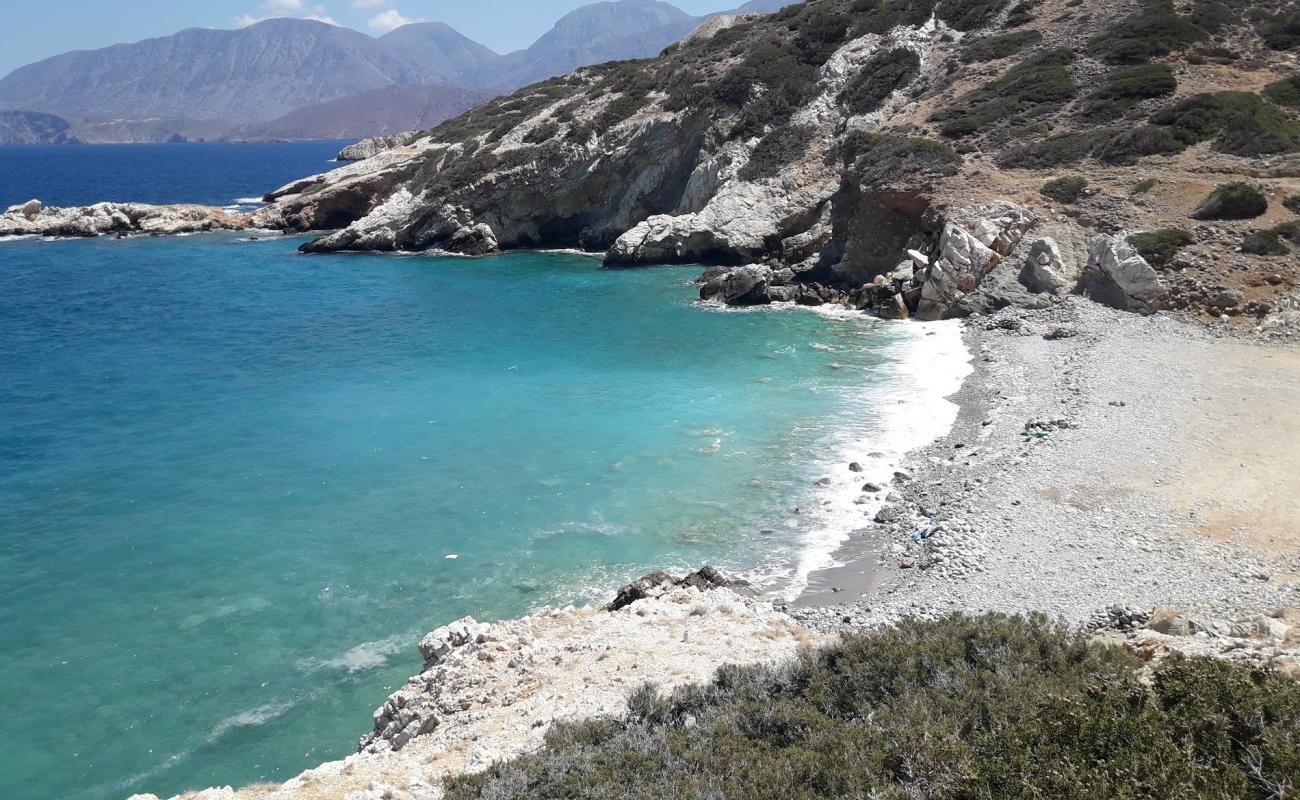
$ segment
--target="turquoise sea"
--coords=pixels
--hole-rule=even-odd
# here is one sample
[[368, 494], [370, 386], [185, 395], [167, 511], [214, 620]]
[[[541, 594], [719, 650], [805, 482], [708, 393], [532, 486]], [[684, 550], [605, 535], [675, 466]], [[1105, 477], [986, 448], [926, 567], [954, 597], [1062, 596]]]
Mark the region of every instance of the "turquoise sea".
[[298, 255], [300, 239], [224, 233], [165, 239], [0, 242], [0, 706], [0, 797], [16, 800], [87, 800], [279, 779], [349, 752], [385, 695], [420, 667], [414, 644], [423, 632], [460, 616], [503, 617], [548, 604], [601, 601], [622, 581], [655, 567], [683, 570], [707, 562], [738, 570], [777, 592], [790, 592], [861, 517], [838, 477], [847, 459], [877, 448], [891, 452], [940, 422], [914, 364], [945, 331], [796, 309], [730, 313], [696, 303], [692, 266], [610, 271], [583, 255], [527, 253], [475, 259], [428, 256]]

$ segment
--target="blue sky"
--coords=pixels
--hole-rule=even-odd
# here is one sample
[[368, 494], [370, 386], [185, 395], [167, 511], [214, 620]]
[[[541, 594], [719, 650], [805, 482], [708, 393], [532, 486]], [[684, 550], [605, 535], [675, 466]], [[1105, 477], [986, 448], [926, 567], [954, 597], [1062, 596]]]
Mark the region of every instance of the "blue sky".
[[[289, 16], [321, 18], [377, 35], [410, 20], [445, 21], [464, 34], [502, 53], [527, 46], [560, 16], [590, 0], [112, 0], [44, 0], [40, 2], [6, 2], [0, 32], [0, 76], [30, 62], [74, 49], [89, 49], [173, 33], [187, 27], [233, 28], [261, 18]], [[734, 7], [744, 0], [668, 0], [688, 13], [701, 14]]]

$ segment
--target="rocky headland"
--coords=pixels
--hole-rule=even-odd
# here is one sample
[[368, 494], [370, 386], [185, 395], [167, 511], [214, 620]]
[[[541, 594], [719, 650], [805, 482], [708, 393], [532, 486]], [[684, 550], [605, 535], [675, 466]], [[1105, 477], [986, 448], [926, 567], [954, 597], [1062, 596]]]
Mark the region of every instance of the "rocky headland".
[[[274, 190], [257, 224], [296, 232], [327, 231], [303, 251], [439, 249], [474, 255], [515, 248], [574, 248], [603, 252], [609, 266], [672, 263], [717, 265], [702, 282], [702, 297], [739, 305], [788, 301], [864, 308], [889, 317], [945, 318], [1007, 307], [1043, 308], [1062, 295], [1079, 294], [1123, 310], [1186, 309], [1251, 325], [1284, 302], [1299, 280], [1293, 249], [1300, 237], [1300, 139], [1292, 52], [1266, 2], [1255, 17], [1233, 20], [1153, 1], [1080, 7], [1065, 0], [1020, 4], [947, 1], [908, 6], [819, 0], [769, 15], [720, 16], [655, 59], [593, 66], [525, 88], [408, 139], [365, 144], [356, 155], [383, 155]], [[1130, 30], [1165, 25], [1176, 33], [1135, 42]], [[1240, 190], [1251, 196], [1241, 208], [1209, 199]]]

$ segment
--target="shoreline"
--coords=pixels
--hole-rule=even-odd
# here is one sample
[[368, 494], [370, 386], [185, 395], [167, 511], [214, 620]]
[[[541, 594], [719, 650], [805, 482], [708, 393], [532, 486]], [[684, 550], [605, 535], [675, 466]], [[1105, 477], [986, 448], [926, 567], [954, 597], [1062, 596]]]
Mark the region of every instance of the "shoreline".
[[[873, 526], [872, 518], [887, 505], [891, 482], [896, 471], [903, 469], [910, 455], [947, 434], [961, 409], [949, 399], [958, 392], [972, 369], [973, 355], [965, 343], [961, 323], [956, 320], [933, 322], [883, 320], [867, 316], [875, 331], [864, 331], [865, 335], [887, 335], [899, 338], [892, 346], [901, 351], [888, 367], [894, 375], [889, 390], [882, 393], [864, 385], [859, 396], [866, 410], [880, 416], [881, 431], [861, 432], [833, 444], [834, 457], [818, 460], [828, 468], [823, 481], [830, 481], [820, 509], [822, 521], [813, 535], [820, 540], [808, 543], [801, 554], [790, 586], [780, 595], [784, 600], [801, 603], [813, 598], [831, 598], [843, 591], [846, 578], [827, 579], [845, 567], [839, 558], [858, 533]], [[862, 593], [870, 582], [869, 574], [856, 577]], [[842, 316], [834, 311], [817, 311], [813, 312]], [[878, 486], [878, 491], [864, 491], [867, 486]], [[845, 312], [859, 317], [862, 312]]]
[[[840, 592], [805, 592], [787, 607], [797, 619], [819, 627], [873, 627], [907, 615], [930, 617], [953, 611], [1042, 611], [1081, 625], [1116, 603], [1146, 609], [1169, 607], [1217, 616], [1240, 616], [1300, 605], [1300, 523], [1291, 513], [1300, 492], [1300, 430], [1286, 411], [1300, 393], [1300, 352], [1222, 337], [1215, 330], [1165, 314], [1142, 317], [1072, 297], [1044, 311], [1010, 309], [964, 322], [964, 340], [975, 355], [973, 370], [953, 398], [961, 410], [948, 433], [903, 460], [911, 479], [892, 483], [901, 520], [872, 526], [835, 553], [841, 565], [818, 576]], [[1270, 447], [1254, 440], [1263, 433], [1248, 424], [1268, 419]], [[936, 532], [918, 542], [911, 538], [925, 527]]]
[[[553, 721], [620, 714], [630, 693], [647, 679], [668, 686], [703, 680], [720, 664], [773, 662], [830, 641], [841, 632], [876, 629], [906, 617], [934, 618], [956, 611], [1042, 612], [1107, 638], [1150, 663], [1168, 657], [1207, 655], [1299, 671], [1300, 549], [1261, 551], [1245, 527], [1221, 542], [1179, 523], [1174, 495], [1181, 469], [1206, 470], [1205, 453], [1179, 439], [1179, 424], [1203, 429], [1212, 416], [1185, 413], [1223, 388], [1218, 358], [1227, 359], [1272, 388], [1255, 401], [1287, 410], [1300, 390], [1300, 351], [1245, 345], [1170, 315], [1140, 317], [1071, 298], [1043, 311], [1008, 310], [958, 323], [971, 368], [948, 399], [956, 408], [949, 430], [902, 459], [903, 478], [888, 487], [901, 519], [869, 525], [833, 552], [838, 565], [818, 574], [819, 586], [851, 585], [849, 593], [807, 589], [793, 602], [677, 585], [615, 612], [585, 608], [543, 609], [523, 617], [484, 625], [465, 619], [436, 630], [419, 643], [427, 666], [380, 707], [363, 750], [280, 783], [182, 794], [185, 800], [437, 800], [442, 778], [534, 750]], [[923, 516], [939, 523], [932, 535], [915, 543], [909, 537]], [[1144, 485], [1114, 465], [1141, 465], [1152, 478]], [[1300, 422], [1289, 431], [1300, 454]], [[1289, 529], [1300, 543], [1300, 518]]]

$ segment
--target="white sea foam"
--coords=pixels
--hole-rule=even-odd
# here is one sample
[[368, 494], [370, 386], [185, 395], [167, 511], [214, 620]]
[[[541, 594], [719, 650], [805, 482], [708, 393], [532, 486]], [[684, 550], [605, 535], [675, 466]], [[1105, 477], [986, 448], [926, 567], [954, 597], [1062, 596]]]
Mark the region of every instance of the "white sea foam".
[[29, 239], [38, 238], [38, 234], [24, 234], [22, 235], [0, 236], [0, 243], [20, 241]]
[[587, 251], [575, 248], [543, 248], [535, 251], [540, 253], [574, 255], [604, 260], [604, 252], [592, 251]]
[[264, 201], [259, 197], [244, 197], [242, 198], [235, 198], [232, 202], [236, 205], [242, 206], [253, 205], [263, 205]]
[[386, 664], [389, 657], [407, 648], [410, 643], [410, 635], [400, 634], [378, 640], [361, 643], [335, 657], [320, 659], [304, 659], [299, 662], [299, 666], [306, 671], [313, 671], [322, 669], [346, 671], [350, 674], [369, 670]]
[[[963, 343], [960, 322], [880, 322], [899, 339], [888, 346], [890, 381], [864, 383], [860, 396], [863, 412], [849, 425], [843, 418], [836, 423], [846, 426], [831, 432], [820, 464], [832, 482], [815, 504], [808, 509], [813, 524], [800, 526], [806, 530], [804, 545], [782, 594], [792, 600], [807, 586], [810, 573], [837, 565], [833, 554], [855, 531], [866, 526], [881, 504], [858, 504], [862, 485], [868, 481], [887, 488], [904, 456], [946, 434], [957, 417], [958, 406], [947, 398], [958, 391], [971, 370], [970, 355]], [[858, 462], [864, 471], [855, 473], [847, 468], [850, 462]]]
[[276, 703], [270, 703], [232, 715], [219, 722], [212, 730], [207, 739], [209, 743], [215, 742], [231, 730], [242, 728], [255, 727], [285, 714], [297, 704], [293, 701], [287, 701]]
[[[750, 581], [791, 601], [806, 588], [810, 573], [838, 565], [833, 555], [855, 531], [868, 526], [882, 502], [858, 504], [863, 483], [872, 482], [888, 489], [895, 471], [907, 453], [925, 446], [948, 432], [956, 418], [958, 406], [946, 398], [958, 391], [971, 370], [970, 355], [963, 343], [959, 321], [925, 322], [884, 320], [838, 306], [803, 307], [793, 303], [779, 303], [738, 309], [710, 302], [696, 302], [700, 308], [721, 313], [810, 312], [836, 320], [854, 320], [863, 326], [862, 336], [888, 335], [893, 340], [882, 349], [890, 363], [874, 368], [889, 375], [884, 381], [865, 375], [855, 402], [861, 407], [854, 413], [831, 420], [815, 466], [820, 472], [812, 478], [830, 477], [833, 483], [810, 494], [799, 516], [770, 525], [798, 533], [797, 553], [779, 555], [743, 574]], [[864, 471], [854, 473], [847, 466], [857, 461]], [[813, 343], [815, 349], [828, 350], [833, 348]]]

